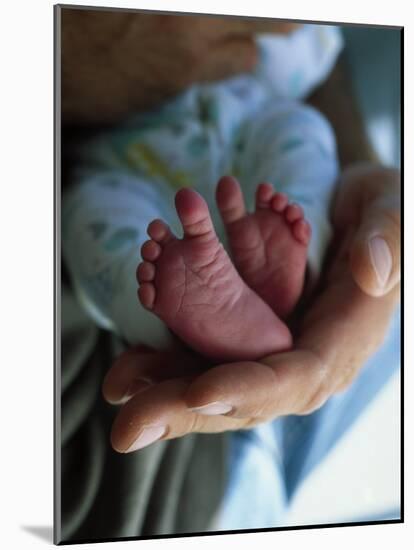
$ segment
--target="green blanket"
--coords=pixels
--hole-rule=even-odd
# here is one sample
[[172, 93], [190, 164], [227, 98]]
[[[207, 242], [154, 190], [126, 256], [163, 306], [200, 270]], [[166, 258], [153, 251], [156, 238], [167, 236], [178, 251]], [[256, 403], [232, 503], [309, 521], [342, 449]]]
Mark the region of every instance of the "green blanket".
[[113, 334], [99, 330], [80, 308], [68, 286], [63, 284], [61, 316], [61, 385], [60, 420], [56, 424], [56, 430], [60, 430], [61, 446], [58, 435], [57, 463], [56, 474], [57, 495], [58, 521], [62, 525], [56, 525], [56, 542], [106, 539], [110, 538], [175, 534], [214, 530], [214, 519], [218, 512], [226, 481], [227, 434], [192, 434], [179, 439], [159, 442], [131, 454], [121, 455], [112, 450], [109, 441], [110, 428], [117, 409], [105, 403], [101, 394], [102, 380], [114, 357], [123, 349], [122, 344]]

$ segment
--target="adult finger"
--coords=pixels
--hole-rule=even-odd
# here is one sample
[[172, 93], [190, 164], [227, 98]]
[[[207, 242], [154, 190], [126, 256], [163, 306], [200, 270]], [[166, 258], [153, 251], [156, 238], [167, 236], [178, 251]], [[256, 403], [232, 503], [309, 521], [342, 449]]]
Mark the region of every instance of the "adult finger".
[[228, 38], [213, 44], [204, 52], [204, 58], [199, 58], [198, 69], [199, 71], [198, 78], [200, 82], [205, 82], [223, 79], [239, 74], [252, 71], [257, 62], [258, 58], [257, 46], [253, 38], [246, 35], [241, 35]]
[[364, 291], [373, 296], [381, 296], [389, 292], [400, 280], [400, 218], [399, 211], [389, 208], [377, 208], [373, 206], [366, 214], [352, 242], [350, 253], [350, 264], [355, 280]]
[[136, 395], [122, 407], [114, 422], [111, 433], [111, 442], [113, 449], [121, 453], [133, 452], [161, 439], [171, 439], [195, 432], [213, 433], [242, 428], [247, 424], [246, 420], [242, 420], [223, 417], [208, 417], [189, 411], [183, 398], [184, 394], [190, 382], [187, 378], [167, 380]]
[[400, 246], [401, 232], [400, 209], [400, 176], [397, 170], [380, 167], [362, 166], [347, 172], [344, 176], [344, 181], [338, 197], [334, 217], [343, 225], [352, 222], [355, 228], [355, 232], [350, 245], [350, 266], [354, 279], [363, 291], [372, 296], [381, 296], [388, 293], [400, 280]]
[[136, 394], [153, 385], [165, 380], [185, 376], [195, 376], [203, 371], [208, 366], [203, 358], [187, 353], [179, 352], [175, 353], [158, 352], [140, 347], [128, 350], [121, 354], [116, 360], [105, 376], [102, 386], [102, 392], [105, 400], [112, 404], [120, 405], [126, 402]]
[[400, 203], [399, 194], [385, 194], [366, 204], [362, 212], [361, 221], [351, 244], [350, 255], [350, 266], [355, 280], [364, 291], [373, 296], [381, 296], [389, 292], [400, 280], [400, 240], [401, 236]]
[[259, 19], [257, 20], [253, 20], [250, 22], [249, 29], [251, 32], [258, 33], [266, 33], [285, 34], [289, 34], [302, 26], [303, 25], [292, 21], [284, 21], [269, 19]]
[[326, 366], [312, 353], [303, 349], [291, 352], [278, 354], [258, 362], [246, 362], [222, 365], [205, 372], [191, 383], [185, 395], [185, 401], [189, 409], [197, 414], [211, 416], [224, 415], [228, 418], [245, 419], [251, 424], [288, 414], [304, 414], [322, 405], [328, 396], [328, 392], [321, 392], [326, 375]]
[[187, 16], [172, 16], [164, 15], [163, 17], [169, 25], [174, 27], [178, 24], [182, 27], [184, 32], [191, 32], [187, 29], [196, 29], [199, 36], [213, 40], [237, 34], [275, 33], [280, 34], [288, 34], [302, 25], [292, 21], [285, 21], [268, 18], [250, 18], [246, 17], [218, 16], [220, 17], [195, 15]]
[[257, 44], [255, 40], [255, 33], [276, 33], [287, 34], [301, 26], [294, 23], [269, 20], [237, 20], [233, 21], [224, 19], [216, 23], [215, 31], [222, 35], [218, 40], [211, 42], [210, 46], [205, 53], [205, 58], [200, 60], [199, 66], [200, 70], [200, 81], [210, 81], [229, 77], [253, 70], [258, 60]]

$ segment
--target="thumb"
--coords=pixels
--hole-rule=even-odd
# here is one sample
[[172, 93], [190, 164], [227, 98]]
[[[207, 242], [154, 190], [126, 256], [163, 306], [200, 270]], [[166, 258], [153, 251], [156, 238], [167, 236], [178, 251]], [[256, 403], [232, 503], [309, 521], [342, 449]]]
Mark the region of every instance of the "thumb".
[[397, 197], [387, 196], [375, 202], [362, 212], [361, 223], [355, 234], [350, 247], [350, 268], [355, 281], [363, 291], [372, 296], [381, 296], [387, 294], [400, 280], [400, 210]]

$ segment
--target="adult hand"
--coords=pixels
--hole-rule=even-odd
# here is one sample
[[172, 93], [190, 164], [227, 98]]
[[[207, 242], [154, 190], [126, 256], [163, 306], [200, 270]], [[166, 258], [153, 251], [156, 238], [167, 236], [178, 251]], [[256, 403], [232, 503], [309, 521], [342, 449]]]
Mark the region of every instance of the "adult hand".
[[264, 19], [256, 20], [242, 18], [171, 15], [63, 8], [61, 14], [62, 56], [62, 111], [63, 121], [71, 124], [112, 123], [131, 112], [149, 108], [195, 83], [217, 80], [252, 70], [257, 60], [257, 54], [254, 34], [258, 32], [273, 32], [286, 33], [297, 27], [297, 24]]
[[[113, 424], [111, 439], [113, 448], [120, 452], [130, 452], [160, 439], [170, 439], [194, 432], [218, 432], [250, 427], [286, 414], [307, 414], [317, 409], [332, 395], [347, 388], [368, 359], [381, 345], [399, 298], [400, 218], [399, 196], [400, 192], [399, 173], [394, 170], [365, 165], [349, 170], [343, 175], [333, 210], [335, 238], [322, 289], [304, 316], [292, 351], [269, 356], [260, 361], [223, 364], [206, 370], [191, 356], [153, 353], [131, 350], [120, 357], [108, 373], [103, 386], [104, 398], [113, 403], [125, 402]], [[141, 393], [140, 377], [151, 376], [151, 384]]]

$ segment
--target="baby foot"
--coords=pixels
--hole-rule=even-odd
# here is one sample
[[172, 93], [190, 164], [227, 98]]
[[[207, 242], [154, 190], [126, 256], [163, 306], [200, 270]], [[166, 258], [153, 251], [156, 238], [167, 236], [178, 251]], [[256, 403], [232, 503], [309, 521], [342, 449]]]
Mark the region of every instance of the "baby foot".
[[245, 205], [240, 185], [234, 178], [226, 176], [219, 181], [216, 196], [217, 202], [226, 230], [235, 266], [244, 280], [273, 310], [279, 316], [284, 318], [291, 313], [299, 298], [303, 289], [307, 255], [307, 247], [310, 239], [311, 229], [300, 206], [288, 203], [287, 195], [274, 192], [272, 185], [265, 183], [258, 185], [256, 193], [256, 209], [254, 213], [246, 213]]
[[142, 305], [160, 317], [174, 333], [194, 349], [210, 357], [223, 360], [257, 359], [271, 353], [287, 349], [291, 346], [291, 336], [287, 327], [261, 298], [244, 283], [218, 239], [214, 230], [207, 204], [199, 194], [189, 189], [182, 189], [177, 193], [175, 202], [178, 215], [183, 227], [184, 236], [179, 240], [162, 220], [154, 220], [148, 227], [148, 233], [151, 239], [145, 242], [140, 250], [144, 261], [137, 267], [137, 279], [140, 285], [138, 295]]

